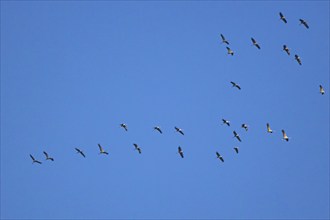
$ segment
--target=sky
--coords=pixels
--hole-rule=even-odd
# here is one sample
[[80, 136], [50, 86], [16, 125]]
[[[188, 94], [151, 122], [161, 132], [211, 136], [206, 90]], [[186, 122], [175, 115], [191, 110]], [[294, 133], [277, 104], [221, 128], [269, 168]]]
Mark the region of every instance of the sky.
[[[0, 219], [329, 219], [329, 1], [120, 1], [1, 1], [1, 204]], [[233, 56], [227, 54], [226, 44], [221, 43], [220, 33], [225, 36], [234, 52]], [[291, 49], [290, 57], [281, 49], [285, 43]], [[99, 155], [98, 143], [110, 154]], [[282, 140], [281, 129], [286, 131], [290, 141]], [[299, 23], [300, 17], [308, 22], [309, 30]], [[86, 159], [75, 152], [76, 146], [86, 154]], [[252, 45], [251, 36], [260, 44], [260, 50]], [[133, 143], [137, 143], [142, 149], [141, 155], [134, 149]], [[286, 15], [287, 24], [280, 20], [279, 11]], [[240, 136], [242, 143], [232, 136], [234, 129]], [[32, 164], [30, 154], [43, 163]], [[302, 65], [298, 64], [294, 58], [295, 53], [301, 57]], [[175, 131], [174, 126], [183, 128], [184, 136]], [[53, 157], [54, 161], [45, 160], [44, 151]], [[242, 89], [232, 88], [231, 81], [238, 83]], [[154, 130], [153, 126], [161, 126], [163, 135]], [[222, 125], [222, 119], [230, 120], [231, 126]], [[266, 123], [270, 123], [273, 133], [267, 133]], [[325, 95], [319, 93], [319, 84], [325, 88]], [[178, 153], [178, 145], [183, 149], [184, 159]], [[121, 122], [127, 124], [128, 132], [120, 127]], [[216, 158], [216, 151], [222, 155], [224, 162]], [[244, 123], [249, 124], [248, 132], [240, 126]], [[237, 146], [240, 150], [237, 155], [232, 148]]]

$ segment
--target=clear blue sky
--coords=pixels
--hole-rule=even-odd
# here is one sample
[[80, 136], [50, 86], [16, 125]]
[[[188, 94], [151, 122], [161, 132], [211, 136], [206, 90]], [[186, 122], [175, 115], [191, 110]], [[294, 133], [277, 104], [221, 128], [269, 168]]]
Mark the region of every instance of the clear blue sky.
[[[1, 1], [1, 219], [45, 219], [174, 218], [221, 219], [225, 218], [322, 219], [329, 217], [329, 1], [256, 1], [250, 2], [232, 1], [160, 1], [97, 1], [60, 1]], [[228, 40], [236, 55], [230, 56], [220, 38], [221, 32]], [[109, 155], [98, 155], [98, 143], [102, 144]], [[282, 140], [281, 129], [285, 129], [290, 139], [289, 143]], [[42, 151], [47, 151], [56, 161], [45, 161]], [[86, 159], [75, 153], [75, 146], [85, 151]], [[261, 51], [251, 45], [251, 36], [259, 42]], [[301, 17], [308, 22], [310, 30], [298, 24]], [[230, 80], [239, 83], [243, 90], [232, 89]], [[291, 49], [291, 57], [281, 50], [284, 43]], [[29, 154], [33, 155], [44, 164], [32, 164]], [[133, 143], [139, 144], [142, 149], [141, 156], [134, 150]], [[233, 136], [233, 129], [243, 138], [241, 144]], [[177, 152], [180, 144], [186, 157], [182, 160]], [[175, 132], [174, 125], [183, 128], [185, 136]], [[288, 23], [284, 24], [279, 18], [279, 11], [286, 16]], [[222, 125], [221, 118], [231, 120], [231, 127]], [[266, 132], [267, 121], [275, 131], [272, 135]], [[128, 133], [119, 127], [120, 122], [128, 124]], [[152, 129], [157, 124], [163, 129], [162, 135]], [[224, 164], [216, 158], [216, 150], [224, 157]], [[294, 54], [298, 54], [302, 61], [301, 67], [294, 59]], [[320, 83], [326, 90], [325, 96], [319, 93]], [[250, 125], [247, 132], [239, 126], [243, 123]], [[239, 154], [235, 154], [233, 146], [241, 148]]]

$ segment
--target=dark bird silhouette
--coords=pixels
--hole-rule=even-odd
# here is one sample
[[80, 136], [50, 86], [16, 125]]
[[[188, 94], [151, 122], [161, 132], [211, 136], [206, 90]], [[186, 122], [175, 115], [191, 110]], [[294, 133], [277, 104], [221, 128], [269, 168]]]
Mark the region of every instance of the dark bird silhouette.
[[137, 150], [140, 155], [142, 152], [140, 147], [135, 143], [133, 144], [135, 148], [135, 150]]
[[123, 123], [119, 125], [121, 126], [121, 127], [125, 129], [125, 131], [128, 131], [128, 129], [126, 124]]
[[296, 62], [297, 61], [299, 65], [302, 65], [302, 63], [300, 58], [296, 53], [295, 58]]
[[305, 20], [301, 19], [299, 19], [300, 23], [300, 25], [303, 24], [308, 30], [309, 28], [309, 26]]
[[230, 126], [230, 121], [225, 119], [222, 119], [224, 125], [225, 124], [228, 126]]
[[237, 147], [232, 148], [234, 149], [237, 154], [239, 153], [239, 148]]
[[159, 126], [155, 126], [154, 129], [158, 131], [158, 132], [162, 134], [162, 131], [160, 127]]
[[225, 38], [223, 34], [220, 35], [222, 39], [222, 43], [224, 43], [228, 45], [229, 45], [229, 43]]
[[284, 130], [282, 130], [283, 139], [286, 141], [289, 141], [289, 138]]
[[290, 51], [288, 47], [285, 45], [283, 45], [283, 50], [289, 55], [290, 55]]
[[240, 126], [243, 128], [247, 131], [248, 131], [248, 125], [244, 123]]
[[273, 130], [271, 128], [269, 123], [266, 124], [267, 128], [267, 132], [269, 133], [273, 133]]
[[322, 95], [326, 94], [325, 93], [325, 91], [323, 87], [321, 86], [323, 85], [319, 85], [320, 89], [321, 96]]
[[99, 150], [101, 155], [102, 154], [108, 155], [109, 153], [105, 151], [104, 151], [103, 147], [99, 144], [98, 143]]
[[287, 21], [284, 15], [280, 12], [279, 11], [280, 19], [285, 23], [287, 23]]
[[236, 83], [232, 81], [230, 82], [232, 85], [232, 87], [236, 87], [237, 89], [241, 90], [241, 87]]
[[82, 155], [84, 157], [86, 157], [84, 153], [82, 153], [84, 152], [77, 148], [74, 149], [78, 152], [76, 153], [78, 153]]
[[178, 149], [178, 153], [180, 154], [181, 158], [184, 158], [184, 156], [182, 148], [179, 146]]
[[236, 131], [233, 131], [234, 137], [235, 137], [239, 140], [238, 141], [242, 142], [241, 141], [240, 137]]
[[217, 158], [223, 162], [224, 162], [224, 160], [222, 156], [217, 152], [216, 151]]
[[55, 160], [51, 157], [48, 157], [50, 156], [46, 153], [48, 152], [43, 151], [44, 155], [46, 156], [46, 160], [50, 160], [53, 161]]
[[36, 163], [41, 164], [43, 163], [37, 160], [30, 154], [30, 156], [33, 161], [32, 163]]
[[232, 50], [228, 47], [226, 47], [227, 51], [227, 53], [233, 56], [234, 55], [234, 51]]
[[183, 130], [181, 128], [175, 127], [175, 130], [181, 134], [184, 135]]
[[252, 42], [254, 46], [255, 46], [259, 49], [261, 49], [260, 45], [259, 45], [255, 39], [251, 37]]

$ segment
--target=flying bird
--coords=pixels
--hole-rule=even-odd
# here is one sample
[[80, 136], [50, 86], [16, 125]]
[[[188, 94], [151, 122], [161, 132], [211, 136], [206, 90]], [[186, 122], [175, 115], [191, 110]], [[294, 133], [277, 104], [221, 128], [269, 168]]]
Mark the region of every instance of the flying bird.
[[299, 65], [302, 65], [300, 57], [296, 54], [295, 57], [296, 62], [297, 61]]
[[233, 56], [234, 55], [234, 51], [232, 50], [228, 47], [226, 47], [227, 51], [227, 53]]
[[232, 148], [234, 149], [237, 154], [239, 153], [239, 148], [237, 147]]
[[285, 23], [287, 23], [287, 21], [284, 15], [280, 12], [279, 11], [280, 19]]
[[240, 137], [236, 131], [233, 131], [234, 137], [235, 137], [239, 140], [238, 141], [242, 142], [241, 141]]
[[260, 46], [255, 39], [251, 37], [251, 39], [253, 43], [253, 45], [257, 47], [259, 49], [261, 49]]
[[223, 34], [220, 35], [222, 39], [222, 43], [224, 43], [228, 45], [229, 45], [229, 43], [225, 38]]
[[288, 47], [285, 45], [283, 45], [283, 50], [289, 55], [290, 55], [290, 51]]
[[273, 133], [273, 131], [270, 127], [270, 124], [268, 123], [266, 124], [267, 128], [267, 132], [269, 133]]
[[247, 131], [248, 131], [248, 125], [244, 123], [240, 126], [243, 128]]
[[181, 158], [185, 158], [184, 157], [183, 151], [180, 146], [178, 148], [178, 153], [180, 154]]
[[46, 157], [46, 160], [50, 160], [53, 161], [55, 160], [51, 157], [49, 157], [48, 153], [44, 151], [43, 152]]
[[158, 131], [158, 132], [162, 134], [162, 131], [160, 127], [159, 126], [155, 126], [154, 129]]
[[225, 119], [222, 119], [224, 125], [225, 124], [228, 126], [230, 126], [230, 121]]
[[289, 141], [289, 137], [287, 136], [285, 131], [283, 130], [282, 129], [283, 138], [285, 141]]
[[320, 89], [320, 92], [323, 96], [325, 93], [325, 91], [323, 87], [321, 86], [323, 85], [319, 85]]
[[140, 155], [141, 153], [142, 152], [140, 147], [135, 143], [133, 144], [135, 148], [135, 150], [137, 150]]
[[36, 163], [41, 164], [43, 163], [37, 160], [30, 154], [30, 156], [33, 161], [32, 163]]
[[175, 127], [175, 130], [181, 134], [184, 135], [183, 130], [181, 128]]
[[125, 129], [125, 131], [128, 131], [128, 129], [126, 124], [123, 123], [119, 125], [121, 126], [121, 127]]
[[223, 162], [224, 162], [224, 160], [222, 156], [217, 152], [216, 151], [217, 158]]
[[301, 19], [299, 19], [300, 23], [300, 25], [303, 24], [308, 30], [309, 28], [309, 26], [305, 20]]
[[232, 87], [236, 87], [237, 89], [241, 90], [241, 87], [236, 83], [231, 81], [230, 83], [232, 84]]
[[103, 147], [99, 144], [98, 145], [100, 152], [100, 154], [104, 154], [108, 155], [109, 153], [105, 151], [104, 151]]
[[78, 152], [76, 153], [78, 153], [82, 155], [84, 157], [86, 157], [84, 153], [82, 153], [84, 152], [77, 148], [74, 149]]

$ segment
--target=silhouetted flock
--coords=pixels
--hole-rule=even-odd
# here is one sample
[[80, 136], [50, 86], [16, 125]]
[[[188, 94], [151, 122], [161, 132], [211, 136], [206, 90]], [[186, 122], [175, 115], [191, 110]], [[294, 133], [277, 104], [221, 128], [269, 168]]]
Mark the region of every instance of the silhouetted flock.
[[[252, 45], [256, 47], [259, 51], [261, 48], [260, 44], [251, 36]], [[288, 142], [289, 138], [286, 133], [284, 129], [282, 129], [282, 139]], [[301, 25], [308, 29], [309, 29], [308, 23], [303, 19], [299, 19]], [[140, 155], [142, 152], [142, 150], [138, 144], [134, 143], [133, 145], [135, 149]], [[108, 155], [109, 153], [104, 150], [102, 146], [98, 144], [100, 154]], [[45, 160], [54, 161], [54, 158], [50, 157], [47, 152], [43, 151], [43, 153], [45, 156]], [[179, 145], [177, 151], [181, 158], [184, 158], [184, 152]], [[228, 45], [230, 44], [223, 34], [220, 34], [221, 39], [224, 44]], [[78, 148], [74, 148], [76, 152], [80, 154], [84, 159], [86, 156], [82, 150]], [[295, 53], [294, 57], [298, 64], [302, 66], [301, 58]], [[242, 141], [238, 133], [234, 129], [233, 133], [234, 137], [240, 142]], [[42, 164], [42, 162], [34, 158], [34, 156], [30, 154], [31, 160], [32, 158], [32, 163]], [[283, 51], [287, 53], [290, 57], [290, 50], [287, 45], [283, 45]], [[184, 135], [183, 129], [174, 126], [175, 131], [182, 135]], [[230, 55], [234, 56], [234, 51], [226, 45], [227, 53]], [[279, 14], [281, 20], [286, 24], [287, 20], [281, 11]], [[266, 131], [269, 133], [273, 133], [269, 123], [266, 123]], [[325, 95], [325, 91], [321, 84], [319, 86], [319, 91], [321, 95]], [[232, 86], [241, 91], [241, 87], [236, 83], [231, 81]], [[222, 155], [216, 151], [216, 156], [220, 161], [224, 162]], [[222, 119], [223, 125], [230, 126], [230, 120]], [[129, 127], [124, 123], [119, 125], [127, 132]], [[163, 132], [159, 126], [154, 126], [154, 130], [158, 131], [161, 135]], [[240, 126], [248, 132], [248, 125], [244, 123]], [[238, 154], [239, 152], [239, 148], [234, 146], [233, 150]]]

